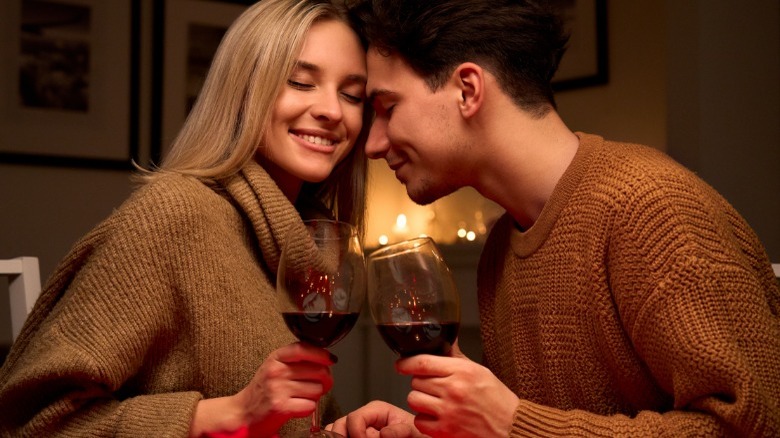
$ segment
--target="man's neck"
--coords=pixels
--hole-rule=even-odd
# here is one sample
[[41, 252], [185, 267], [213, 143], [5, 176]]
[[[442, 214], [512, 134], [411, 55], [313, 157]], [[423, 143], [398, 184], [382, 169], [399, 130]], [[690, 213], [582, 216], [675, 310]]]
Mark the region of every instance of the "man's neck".
[[516, 110], [496, 113], [485, 126], [486, 156], [478, 172], [480, 177], [475, 187], [478, 191], [504, 208], [524, 230], [528, 230], [537, 220], [557, 184], [573, 159], [579, 144], [579, 139], [563, 122], [554, 110], [541, 118], [534, 118], [522, 111]]

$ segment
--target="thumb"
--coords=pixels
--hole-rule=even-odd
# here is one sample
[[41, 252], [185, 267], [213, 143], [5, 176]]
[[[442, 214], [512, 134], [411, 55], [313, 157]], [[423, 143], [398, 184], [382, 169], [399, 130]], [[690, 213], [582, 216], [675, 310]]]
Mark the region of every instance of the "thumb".
[[461, 350], [459, 346], [458, 340], [457, 337], [453, 344], [450, 352], [450, 356], [456, 358], [463, 358], [468, 359], [468, 358]]

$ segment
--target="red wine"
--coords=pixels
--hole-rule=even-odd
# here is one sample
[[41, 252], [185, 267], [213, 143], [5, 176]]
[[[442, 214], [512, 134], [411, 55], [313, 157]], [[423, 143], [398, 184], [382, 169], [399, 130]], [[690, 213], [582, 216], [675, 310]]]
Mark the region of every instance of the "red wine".
[[457, 336], [459, 328], [459, 322], [444, 322], [440, 323], [424, 322], [407, 322], [403, 323], [395, 323], [377, 324], [378, 330], [384, 340], [391, 349], [404, 358], [418, 354], [433, 354], [443, 356], [448, 354], [454, 341]]
[[285, 322], [292, 333], [300, 340], [322, 348], [330, 347], [343, 338], [352, 328], [358, 320], [359, 312], [283, 312], [282, 314]]

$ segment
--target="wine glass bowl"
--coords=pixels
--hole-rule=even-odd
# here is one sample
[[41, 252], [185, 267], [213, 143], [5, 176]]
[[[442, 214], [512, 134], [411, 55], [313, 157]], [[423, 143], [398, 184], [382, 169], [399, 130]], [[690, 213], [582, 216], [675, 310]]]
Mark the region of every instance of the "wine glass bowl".
[[[356, 229], [348, 223], [320, 219], [303, 222], [302, 228], [296, 223], [289, 231], [281, 253], [277, 275], [277, 297], [283, 319], [291, 332], [301, 341], [323, 348], [330, 347], [346, 336], [356, 323], [365, 297], [365, 260]], [[306, 431], [299, 436], [314, 437], [341, 436], [320, 429], [318, 411], [314, 410], [311, 431]]]
[[304, 221], [305, 232], [293, 232], [289, 234], [281, 255], [277, 278], [277, 286], [282, 315], [291, 332], [300, 340], [324, 348], [332, 346], [344, 337], [357, 322], [364, 296], [365, 284], [364, 257], [355, 228], [346, 223], [327, 220]]
[[420, 354], [448, 355], [457, 336], [460, 324], [460, 299], [451, 273], [434, 241], [427, 236], [393, 244], [379, 249], [370, 254], [367, 259], [368, 287], [368, 301], [372, 317], [380, 335], [391, 350], [404, 357]]

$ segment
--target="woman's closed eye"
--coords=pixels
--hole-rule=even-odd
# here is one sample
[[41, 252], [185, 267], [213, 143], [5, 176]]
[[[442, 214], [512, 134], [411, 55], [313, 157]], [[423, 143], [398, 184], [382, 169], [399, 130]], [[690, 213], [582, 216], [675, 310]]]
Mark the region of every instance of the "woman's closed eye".
[[346, 92], [341, 92], [342, 95], [348, 102], [356, 104], [361, 103], [364, 101], [362, 94], [358, 95], [352, 93]]
[[[357, 93], [345, 91], [340, 92], [344, 99], [351, 103], [355, 104], [362, 103], [364, 99], [362, 93]], [[292, 79], [288, 79], [287, 84], [294, 89], [305, 91], [313, 90], [315, 87], [315, 85], [298, 81]]]
[[314, 88], [314, 85], [301, 82], [290, 79], [287, 82], [289, 86], [296, 89], [303, 90], [309, 90]]

